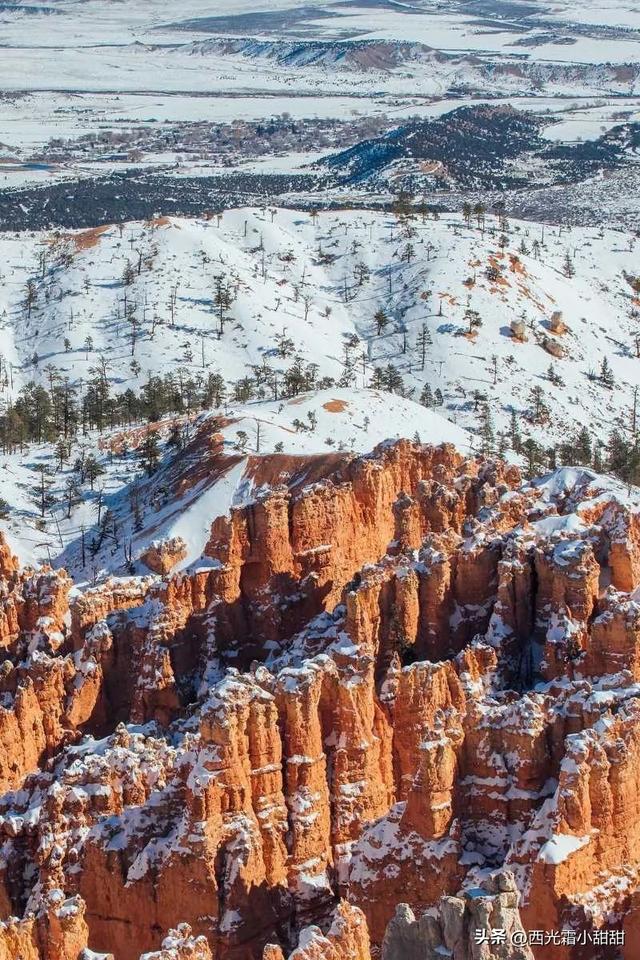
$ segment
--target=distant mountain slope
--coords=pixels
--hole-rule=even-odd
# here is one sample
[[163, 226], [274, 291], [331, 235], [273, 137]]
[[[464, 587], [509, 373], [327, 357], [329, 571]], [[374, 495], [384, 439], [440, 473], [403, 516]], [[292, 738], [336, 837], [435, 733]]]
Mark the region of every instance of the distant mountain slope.
[[523, 189], [534, 175], [536, 185], [579, 181], [595, 174], [639, 163], [640, 124], [632, 123], [618, 125], [595, 140], [584, 143], [551, 145], [540, 133], [549, 120], [530, 113], [516, 110], [509, 105], [484, 105], [462, 107], [435, 119], [411, 121], [380, 137], [363, 142], [320, 162], [319, 167], [330, 170], [349, 183], [380, 180], [389, 176], [413, 181], [415, 191], [427, 182], [454, 188], [505, 189]]
[[[628, 435], [640, 372], [637, 285], [633, 274], [635, 237], [615, 231], [542, 229], [531, 223], [501, 222], [491, 215], [403, 220], [380, 214], [236, 210], [206, 221], [164, 219], [66, 235], [2, 236], [0, 400], [6, 411], [30, 381], [72, 393], [91, 410], [104, 393], [103, 433], [79, 434], [62, 468], [50, 443], [0, 456], [0, 496], [10, 505], [9, 534], [23, 560], [62, 556], [71, 569], [78, 568], [82, 526], [88, 540], [97, 521], [97, 490], [103, 488], [103, 508], [130, 517], [132, 484], [142, 468], [136, 450], [146, 429], [138, 420], [141, 397], [152, 419], [174, 409], [187, 425], [199, 416], [201, 392], [207, 393], [226, 451], [238, 463], [253, 451], [329, 455], [338, 450], [363, 450], [388, 437], [419, 435], [426, 442], [448, 438], [477, 450], [491, 446], [509, 451], [516, 433], [522, 443], [529, 436], [546, 448], [572, 440], [586, 421], [593, 439], [604, 443], [615, 425]], [[143, 526], [127, 535], [134, 553], [155, 535], [181, 535], [190, 543], [189, 558], [198, 554], [200, 502], [210, 486], [184, 487], [184, 499], [164, 501], [162, 474], [146, 489]], [[81, 450], [94, 452], [107, 472], [87, 497], [66, 516], [67, 482]], [[51, 466], [56, 519], [39, 524], [37, 481], [40, 465]], [[241, 467], [211, 493], [221, 512], [243, 486]], [[121, 566], [124, 538], [115, 558], [106, 543], [94, 563]], [[114, 459], [111, 437], [124, 431], [125, 447]], [[161, 448], [173, 429], [169, 418], [160, 429]]]
[[[249, 28], [243, 36], [214, 36], [173, 46], [169, 52], [171, 59], [187, 54], [207, 58], [224, 57], [264, 64], [265, 68], [273, 66], [298, 73], [301, 80], [309, 70], [309, 79], [336, 71], [345, 77], [361, 78], [360, 83], [390, 83], [410, 77], [422, 90], [430, 87], [434, 92], [483, 90], [492, 95], [520, 92], [539, 95], [543, 91], [557, 94], [571, 90], [584, 96], [588, 93], [632, 94], [637, 88], [640, 71], [638, 63], [594, 63], [549, 61], [523, 55], [522, 49], [527, 46], [527, 33], [497, 58], [471, 50], [447, 51], [439, 48], [436, 41], [427, 30], [422, 40], [397, 40], [382, 38], [328, 39], [254, 36]], [[533, 42], [530, 49], [535, 50], [537, 44]]]

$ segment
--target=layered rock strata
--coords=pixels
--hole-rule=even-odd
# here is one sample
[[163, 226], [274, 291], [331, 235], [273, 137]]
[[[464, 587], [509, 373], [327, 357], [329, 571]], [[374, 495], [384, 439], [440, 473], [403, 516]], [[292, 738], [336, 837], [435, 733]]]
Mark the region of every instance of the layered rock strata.
[[213, 523], [205, 558], [181, 574], [111, 581], [79, 593], [62, 570], [20, 571], [3, 544], [0, 624], [5, 660], [0, 669], [0, 955], [37, 960], [89, 960], [102, 954], [122, 960], [260, 960], [393, 957], [396, 942], [467, 958], [473, 924], [588, 932], [592, 953], [545, 943], [494, 955], [503, 960], [609, 958], [603, 934], [626, 933], [635, 944], [640, 864], [640, 719], [637, 507], [624, 492], [586, 472], [566, 471], [525, 486], [513, 468], [403, 441], [336, 465], [319, 483], [274, 489]]

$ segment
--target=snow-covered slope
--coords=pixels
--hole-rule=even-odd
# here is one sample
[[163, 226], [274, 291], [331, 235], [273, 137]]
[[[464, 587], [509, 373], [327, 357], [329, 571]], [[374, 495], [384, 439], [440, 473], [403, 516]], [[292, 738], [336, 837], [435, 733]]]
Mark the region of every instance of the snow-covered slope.
[[[407, 436], [429, 444], [452, 443], [463, 452], [471, 452], [474, 440], [468, 433], [432, 411], [403, 398], [376, 391], [333, 388], [304, 394], [287, 400], [229, 407], [225, 417], [207, 413], [198, 417], [170, 418], [156, 426], [162, 456], [157, 470], [149, 480], [140, 464], [139, 449], [149, 429], [147, 425], [90, 435], [74, 446], [74, 454], [51, 477], [51, 503], [43, 523], [34, 494], [40, 465], [52, 465], [52, 447], [48, 444], [32, 446], [27, 457], [19, 453], [0, 457], [0, 496], [12, 506], [10, 516], [0, 525], [12, 549], [24, 564], [47, 562], [66, 567], [80, 582], [97, 577], [103, 572], [146, 569], [135, 561], [151, 541], [182, 537], [188, 550], [179, 567], [184, 568], [198, 561], [208, 539], [212, 520], [228, 512], [230, 507], [251, 501], [265, 484], [307, 482], [331, 472], [350, 453], [365, 453], [381, 442]], [[73, 463], [82, 450], [95, 455], [104, 471], [91, 490], [86, 482], [69, 515], [67, 507], [68, 482], [77, 475]], [[178, 451], [167, 441], [176, 423], [184, 431], [184, 448]], [[114, 519], [101, 545], [93, 548], [99, 537], [99, 521], [108, 511]]]
[[[460, 81], [477, 79], [473, 58], [508, 62], [517, 84], [530, 62], [555, 65], [632, 64], [639, 58], [638, 13], [626, 0], [616, 0], [606, 14], [601, 5], [593, 3], [587, 23], [568, 3], [553, 8], [541, 2], [535, 12], [529, 3], [521, 13], [516, 7], [467, 11], [454, 3], [366, 3], [361, 5], [323, 0], [299, 5], [295, 0], [235, 5], [191, 0], [173, 9], [157, 0], [116, 4], [95, 0], [56, 0], [56, 4], [6, 3], [0, 10], [7, 69], [0, 85], [6, 89], [59, 89], [126, 90], [191, 89], [206, 91], [217, 86], [227, 91], [251, 85], [254, 90], [281, 88], [283, 84], [299, 83], [308, 88], [318, 87], [315, 65], [319, 55], [306, 55], [301, 43], [339, 43], [346, 53], [339, 60], [354, 60], [357, 71], [353, 85], [378, 90], [368, 79], [372, 59], [361, 49], [364, 43], [384, 43], [388, 49], [373, 77], [377, 82], [399, 59], [400, 74], [387, 79], [399, 93], [413, 71], [407, 69], [405, 49], [418, 43], [449, 54], [469, 54], [460, 71]], [[192, 47], [208, 37], [249, 41], [259, 39], [264, 43], [298, 42], [298, 53], [271, 67], [266, 56], [252, 69], [229, 56], [232, 51], [214, 49], [213, 62], [194, 78], [188, 59]], [[421, 62], [412, 78], [424, 93], [441, 93], [443, 83], [435, 64], [421, 71]], [[335, 87], [337, 82], [330, 54], [319, 58], [324, 89]], [[66, 56], [55, 56], [62, 48]]]
[[[516, 222], [504, 225], [488, 215], [483, 225], [457, 217], [417, 218], [400, 225], [393, 216], [371, 213], [323, 213], [316, 217], [294, 211], [233, 210], [207, 221], [164, 219], [153, 224], [132, 224], [73, 235], [1, 236], [0, 314], [4, 383], [1, 398], [6, 405], [31, 378], [47, 384], [53, 369], [80, 386], [103, 361], [114, 392], [140, 388], [150, 373], [170, 371], [196, 377], [215, 370], [224, 377], [230, 397], [241, 379], [254, 377], [253, 399], [275, 399], [285, 391], [282, 384], [297, 361], [317, 388], [327, 376], [344, 386], [370, 386], [378, 368], [396, 367], [405, 394], [418, 400], [426, 383], [442, 392], [444, 403], [439, 412], [466, 428], [478, 428], [478, 391], [488, 397], [497, 429], [506, 428], [514, 410], [524, 431], [547, 444], [560, 441], [580, 425], [588, 408], [592, 432], [604, 440], [617, 420], [627, 423], [640, 365], [636, 348], [638, 302], [633, 289], [635, 237], [615, 231], [551, 228]], [[531, 416], [531, 388], [539, 387], [548, 412], [539, 423]], [[218, 283], [230, 291], [231, 303], [220, 311], [214, 302]], [[604, 356], [613, 371], [613, 390], [598, 379]], [[556, 335], [549, 329], [555, 312], [561, 312], [565, 331]], [[524, 341], [512, 337], [510, 323], [524, 321]], [[388, 319], [379, 332], [374, 316], [382, 308]], [[469, 321], [476, 313], [483, 324], [469, 333]], [[554, 384], [547, 375], [552, 362], [561, 381]], [[565, 356], [558, 360], [547, 351], [558, 345]], [[30, 316], [26, 301], [29, 282], [33, 288]], [[423, 325], [427, 332], [423, 365]], [[130, 284], [122, 282], [128, 264]]]
[[[69, 383], [81, 399], [98, 376], [105, 378], [112, 396], [140, 394], [151, 374], [171, 375], [176, 383], [202, 383], [213, 374], [225, 386], [207, 414], [196, 404], [181, 418], [187, 450], [200, 430], [216, 436], [216, 450], [229, 458], [198, 479], [199, 446], [189, 461], [167, 446], [160, 470], [146, 483], [137, 449], [148, 428], [141, 422], [119, 423], [77, 436], [61, 464], [48, 443], [6, 453], [0, 459], [0, 495], [11, 507], [4, 524], [16, 552], [26, 561], [50, 558], [87, 577], [135, 558], [151, 538], [180, 535], [188, 542], [188, 564], [200, 556], [212, 517], [255, 492], [247, 477], [248, 456], [258, 453], [330, 456], [340, 451], [363, 451], [388, 438], [419, 436], [424, 442], [452, 441], [466, 451], [498, 448], [510, 455], [514, 423], [521, 440], [531, 437], [546, 447], [572, 440], [587, 417], [592, 436], [604, 442], [615, 425], [628, 432], [640, 364], [636, 348], [637, 303], [633, 288], [634, 237], [611, 231], [543, 229], [531, 223], [466, 222], [460, 217], [422, 217], [400, 222], [390, 215], [340, 212], [312, 216], [294, 211], [234, 210], [205, 221], [163, 219], [71, 235], [2, 236], [0, 314], [2, 333], [1, 400], [5, 410], [30, 380], [45, 385]], [[96, 454], [106, 472], [67, 507], [74, 464], [82, 452]], [[120, 527], [117, 538], [107, 537], [90, 561], [81, 564], [82, 529], [87, 547], [107, 509]], [[47, 481], [53, 505], [42, 514], [36, 491], [41, 463], [56, 469]], [[219, 287], [231, 294], [220, 309], [215, 302]], [[164, 441], [171, 433], [171, 417], [158, 427]], [[611, 379], [600, 374], [606, 356]]]

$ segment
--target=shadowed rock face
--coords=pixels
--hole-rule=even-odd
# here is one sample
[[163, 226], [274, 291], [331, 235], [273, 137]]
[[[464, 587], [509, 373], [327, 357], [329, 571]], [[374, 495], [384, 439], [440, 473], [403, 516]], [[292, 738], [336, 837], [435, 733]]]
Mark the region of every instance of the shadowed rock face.
[[[183, 574], [109, 581], [79, 593], [63, 571], [20, 571], [4, 544], [1, 548], [0, 634], [5, 660], [0, 669], [0, 960], [95, 960], [84, 948], [122, 960], [210, 960], [363, 960], [442, 956], [530, 960], [530, 952], [472, 952], [473, 929], [614, 929], [624, 923], [635, 944], [640, 864], [640, 602], [636, 595], [639, 565], [637, 511], [625, 496], [591, 474], [567, 471], [530, 486], [504, 464], [462, 459], [451, 447], [429, 448], [403, 441], [322, 469], [319, 482], [280, 487], [213, 523], [206, 557]], [[535, 947], [535, 960], [552, 960], [554, 947]], [[562, 960], [584, 960], [567, 947]]]
[[[329, 476], [300, 490], [283, 486], [267, 492], [250, 505], [232, 510], [230, 517], [216, 519], [205, 554], [224, 567], [218, 587], [227, 609], [221, 612], [219, 626], [229, 647], [237, 645], [238, 624], [242, 624], [243, 644], [251, 654], [258, 654], [266, 642], [280, 642], [303, 628], [309, 620], [324, 609], [332, 609], [340, 600], [344, 587], [365, 563], [375, 563], [391, 549], [419, 548], [422, 537], [427, 531], [459, 530], [465, 519], [476, 511], [484, 481], [478, 475], [478, 464], [463, 459], [449, 444], [435, 449], [401, 441], [379, 447], [374, 456], [347, 460]], [[505, 467], [493, 482], [515, 482], [517, 471]], [[409, 494], [416, 499], [411, 521], [405, 519], [403, 508]]]
[[[472, 888], [456, 897], [444, 897], [438, 902], [436, 910], [422, 915], [418, 921], [407, 904], [400, 904], [387, 928], [382, 947], [382, 960], [440, 960], [444, 956], [454, 957], [458, 960], [475, 960], [484, 956], [493, 960], [534, 960], [534, 954], [526, 943], [527, 937], [521, 923], [518, 907], [520, 897], [513, 874], [503, 870], [490, 879], [483, 888]], [[523, 939], [526, 945], [518, 945]]]

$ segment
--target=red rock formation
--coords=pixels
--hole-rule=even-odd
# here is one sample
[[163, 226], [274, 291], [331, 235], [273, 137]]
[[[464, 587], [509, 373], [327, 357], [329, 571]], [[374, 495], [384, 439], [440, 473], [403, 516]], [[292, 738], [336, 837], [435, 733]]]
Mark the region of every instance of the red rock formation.
[[[130, 960], [150, 951], [154, 960], [283, 960], [367, 960], [377, 957], [398, 904], [408, 903], [416, 916], [445, 902], [464, 927], [490, 907], [454, 894], [483, 884], [488, 872], [509, 863], [518, 884], [525, 927], [580, 925], [591, 932], [619, 928], [626, 911], [630, 942], [635, 942], [637, 890], [640, 886], [640, 714], [635, 513], [592, 479], [574, 474], [513, 490], [520, 479], [507, 467], [463, 459], [448, 446], [436, 450], [405, 442], [384, 445], [370, 456], [314, 465], [316, 482], [279, 487], [214, 524], [203, 563], [174, 576], [113, 580], [79, 593], [62, 571], [19, 572], [0, 546], [4, 575], [0, 591], [0, 639], [7, 659], [0, 669], [0, 952], [33, 960], [84, 960], [84, 948]], [[515, 889], [489, 891], [499, 908], [514, 911]], [[439, 945], [448, 949], [451, 930], [439, 921]], [[563, 960], [586, 960], [578, 951], [566, 951]], [[557, 956], [535, 947], [536, 960]], [[469, 938], [456, 940], [464, 958]]]
[[640, 603], [634, 598], [616, 591], [610, 588], [599, 604], [599, 614], [592, 624], [586, 643], [586, 650], [584, 660], [580, 665], [583, 672], [589, 676], [601, 676], [628, 670], [636, 680], [640, 680]]
[[99, 622], [104, 620], [115, 611], [126, 610], [142, 605], [154, 581], [150, 578], [129, 578], [125, 579], [108, 580], [96, 587], [88, 589], [83, 593], [74, 597], [71, 607], [71, 632], [74, 649], [79, 649], [87, 632]]
[[[227, 574], [224, 598], [228, 604], [242, 603], [252, 631], [261, 637], [272, 638], [290, 635], [309, 617], [339, 600], [343, 587], [364, 564], [377, 561], [391, 549], [418, 547], [421, 535], [431, 530], [459, 529], [464, 519], [477, 510], [479, 492], [487, 481], [478, 475], [478, 463], [463, 460], [451, 446], [422, 447], [405, 440], [382, 446], [371, 456], [351, 460], [332, 477], [297, 492], [282, 487], [265, 495], [249, 506], [233, 509], [230, 517], [216, 520], [205, 553], [222, 564]], [[417, 496], [420, 508], [411, 507], [412, 519], [405, 524], [398, 515], [405, 497]], [[496, 472], [495, 482], [517, 483], [517, 472]], [[454, 481], [459, 481], [460, 493], [454, 487]], [[279, 604], [273, 604], [274, 595], [280, 598]]]
[[[86, 951], [88, 931], [84, 917], [84, 903], [77, 897], [66, 899], [59, 889], [48, 894], [36, 915], [23, 920], [12, 918], [0, 923], [0, 960], [88, 960]], [[113, 960], [113, 958], [105, 957], [100, 960]]]
[[[361, 912], [343, 900], [334, 911], [331, 924], [325, 936], [319, 927], [304, 928], [300, 935], [298, 948], [288, 955], [288, 960], [371, 960], [366, 920]], [[266, 945], [262, 956], [264, 960], [286, 960], [280, 945]]]
[[183, 539], [179, 537], [174, 537], [167, 540], [154, 541], [145, 549], [140, 558], [145, 565], [153, 572], [163, 576], [171, 572], [187, 555], [187, 548]]
[[17, 558], [13, 555], [4, 535], [0, 531], [0, 578], [7, 580], [11, 580], [18, 573], [19, 565]]
[[574, 673], [572, 665], [586, 647], [589, 621], [598, 601], [600, 569], [589, 542], [578, 538], [566, 538], [536, 550], [535, 562], [538, 587], [536, 599], [536, 626], [539, 631], [546, 631], [543, 673], [549, 679]]
[[[640, 874], [639, 838], [640, 780], [640, 701], [634, 697], [624, 700], [624, 692], [613, 689], [604, 696], [609, 704], [619, 706], [615, 714], [568, 738], [559, 774], [558, 786], [545, 811], [544, 824], [540, 814], [533, 822], [527, 837], [535, 852], [529, 875], [530, 888], [523, 913], [525, 923], [535, 921], [552, 930], [573, 924], [580, 928], [605, 925], [609, 916], [620, 917], [630, 892], [637, 887]], [[553, 949], [537, 952], [543, 960], [553, 955]]]

